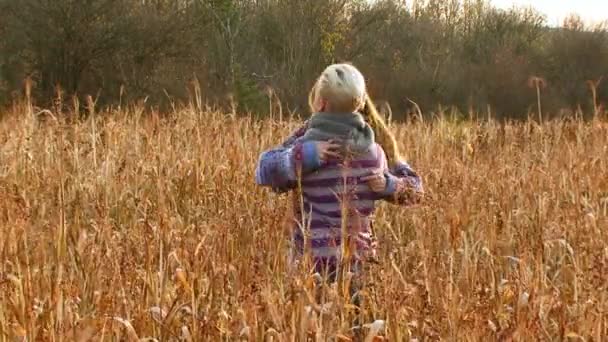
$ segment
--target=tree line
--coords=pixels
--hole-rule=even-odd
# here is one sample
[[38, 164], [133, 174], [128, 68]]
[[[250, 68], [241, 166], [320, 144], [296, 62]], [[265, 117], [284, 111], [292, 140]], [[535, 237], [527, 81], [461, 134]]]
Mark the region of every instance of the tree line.
[[556, 115], [565, 110], [596, 108], [608, 99], [608, 85], [597, 81], [608, 74], [608, 33], [606, 25], [588, 26], [575, 16], [571, 16], [559, 27], [549, 27], [544, 16], [530, 8], [500, 10], [483, 0], [423, 0], [408, 2], [396, 0], [59, 0], [0, 0], [0, 104], [8, 104], [21, 95], [25, 78], [33, 80], [35, 97], [40, 104], [51, 100], [60, 92], [66, 96], [90, 94], [107, 105], [144, 98], [149, 105], [163, 108], [191, 98], [196, 89], [206, 103], [264, 114], [271, 110], [269, 103], [297, 112], [306, 112], [307, 93], [319, 72], [329, 63], [349, 61], [358, 66], [368, 79], [370, 93], [383, 109], [390, 107], [395, 119], [410, 114], [416, 105], [430, 113], [440, 105], [457, 109], [461, 113], [491, 111], [495, 117], [521, 118], [536, 110], [539, 93], [544, 112]]

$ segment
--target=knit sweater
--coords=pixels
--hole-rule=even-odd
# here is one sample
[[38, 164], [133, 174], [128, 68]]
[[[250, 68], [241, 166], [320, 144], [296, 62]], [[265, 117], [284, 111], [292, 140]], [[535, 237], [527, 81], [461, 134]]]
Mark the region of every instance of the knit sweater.
[[[388, 167], [385, 152], [375, 142], [369, 152], [354, 157], [350, 160], [343, 162], [332, 161], [321, 163], [316, 153], [315, 141], [303, 141], [302, 136], [307, 132], [306, 124], [293, 134], [280, 146], [262, 153], [259, 159], [255, 174], [257, 184], [270, 187], [277, 192], [286, 192], [297, 188], [300, 174], [301, 193], [294, 199], [293, 238], [293, 253], [300, 256], [305, 250], [310, 251], [317, 270], [322, 270], [325, 264], [334, 270], [341, 258], [343, 233], [341, 228], [344, 222], [352, 258], [351, 262], [364, 261], [375, 252], [375, 244], [370, 222], [378, 200], [385, 200], [402, 205], [411, 205], [417, 203], [423, 191], [421, 179], [405, 162], [400, 162], [390, 171]], [[384, 173], [387, 181], [386, 189], [380, 193], [373, 192], [367, 184], [359, 179], [376, 172]]]

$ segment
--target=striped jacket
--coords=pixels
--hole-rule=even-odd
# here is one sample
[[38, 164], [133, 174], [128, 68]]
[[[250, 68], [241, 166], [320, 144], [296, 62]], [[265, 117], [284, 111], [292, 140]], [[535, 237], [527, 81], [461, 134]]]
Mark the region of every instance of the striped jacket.
[[[376, 143], [367, 154], [342, 162], [330, 161], [321, 165], [318, 159], [314, 142], [302, 142], [298, 139], [306, 133], [306, 124], [295, 132], [280, 146], [262, 153], [255, 172], [256, 181], [259, 185], [268, 186], [278, 193], [295, 190], [294, 203], [294, 214], [293, 248], [296, 255], [302, 255], [304, 251], [310, 251], [317, 270], [321, 270], [324, 264], [334, 270], [341, 258], [343, 250], [342, 241], [345, 237], [349, 242], [346, 246], [352, 261], [363, 261], [375, 253], [371, 223], [371, 219], [377, 200], [383, 200], [402, 205], [411, 205], [418, 202], [423, 192], [422, 182], [419, 176], [403, 161], [389, 171], [384, 150]], [[383, 193], [375, 193], [360, 179], [375, 172], [384, 172], [388, 185]]]

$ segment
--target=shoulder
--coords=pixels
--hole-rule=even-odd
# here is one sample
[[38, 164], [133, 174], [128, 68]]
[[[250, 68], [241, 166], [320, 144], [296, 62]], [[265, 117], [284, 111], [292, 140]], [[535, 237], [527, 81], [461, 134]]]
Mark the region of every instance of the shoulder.
[[306, 121], [294, 131], [291, 134], [283, 143], [282, 146], [285, 147], [289, 147], [295, 144], [299, 139], [305, 135], [309, 127], [309, 125], [308, 121]]
[[294, 135], [299, 136], [301, 136], [305, 134], [308, 129], [310, 125], [310, 124], [309, 120], [307, 120], [303, 122], [294, 133]]

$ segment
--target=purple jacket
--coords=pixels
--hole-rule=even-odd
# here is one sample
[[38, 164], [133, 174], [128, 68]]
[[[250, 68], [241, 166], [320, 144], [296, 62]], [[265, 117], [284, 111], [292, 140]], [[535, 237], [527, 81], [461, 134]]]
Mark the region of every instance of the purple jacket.
[[[342, 163], [332, 161], [322, 164], [317, 156], [314, 142], [302, 142], [298, 140], [306, 131], [306, 124], [290, 136], [281, 146], [264, 152], [260, 156], [255, 174], [257, 184], [270, 187], [277, 192], [286, 192], [290, 190], [299, 190], [294, 199], [294, 225], [293, 240], [296, 254], [300, 255], [305, 251], [310, 251], [316, 266], [324, 264], [335, 265], [340, 260], [343, 249], [342, 241], [345, 236], [349, 242], [347, 246], [353, 261], [363, 261], [375, 253], [371, 224], [371, 219], [377, 200], [383, 200], [402, 205], [410, 205], [418, 203], [423, 192], [421, 178], [404, 162], [399, 163], [393, 169], [389, 170], [384, 150], [377, 143], [368, 153]], [[387, 181], [387, 186], [384, 192], [375, 194], [361, 178], [369, 175], [375, 172], [383, 172]], [[346, 234], [342, 230], [343, 222]]]

